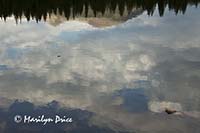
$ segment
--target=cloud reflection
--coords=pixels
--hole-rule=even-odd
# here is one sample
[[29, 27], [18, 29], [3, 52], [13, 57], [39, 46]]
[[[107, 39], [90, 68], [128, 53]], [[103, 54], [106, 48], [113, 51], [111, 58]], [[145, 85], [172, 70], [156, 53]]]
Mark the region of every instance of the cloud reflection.
[[[165, 116], [167, 123], [162, 119], [161, 114], [153, 114], [148, 111], [147, 104], [153, 101], [176, 103], [181, 106], [182, 110], [191, 112], [193, 111], [200, 112], [200, 93], [199, 89], [200, 83], [200, 59], [200, 43], [199, 33], [200, 29], [199, 20], [200, 16], [197, 9], [191, 7], [185, 15], [174, 17], [170, 12], [164, 18], [159, 18], [158, 12], [155, 16], [147, 19], [147, 15], [142, 15], [137, 18], [128, 21], [120, 25], [102, 29], [94, 28], [88, 24], [75, 21], [70, 21], [56, 27], [54, 27], [46, 23], [37, 24], [24, 22], [15, 26], [12, 19], [0, 23], [0, 45], [0, 58], [1, 62], [0, 87], [0, 95], [9, 100], [20, 99], [29, 101], [37, 105], [44, 104], [56, 100], [60, 102], [63, 107], [79, 108], [88, 110], [99, 115], [93, 117], [90, 122], [99, 126], [109, 126], [111, 129], [116, 126], [113, 120], [123, 124], [123, 128], [116, 128], [116, 130], [157, 132], [168, 131], [172, 132], [178, 129], [181, 131], [199, 131], [197, 124], [199, 118], [183, 118], [179, 121], [177, 115], [174, 118]], [[123, 97], [123, 93], [116, 94], [117, 92], [124, 91], [124, 88], [137, 89], [141, 87], [144, 91], [140, 100], [141, 105], [137, 106], [140, 112], [135, 114], [134, 102], [127, 101], [128, 96]], [[99, 116], [106, 117], [108, 121], [98, 120]], [[134, 96], [136, 91], [130, 94], [130, 98]], [[196, 128], [191, 127], [188, 123], [192, 123]], [[112, 123], [106, 123], [111, 119]], [[139, 99], [129, 99], [133, 101]], [[173, 126], [171, 130], [167, 128]], [[160, 123], [160, 127], [156, 126]]]

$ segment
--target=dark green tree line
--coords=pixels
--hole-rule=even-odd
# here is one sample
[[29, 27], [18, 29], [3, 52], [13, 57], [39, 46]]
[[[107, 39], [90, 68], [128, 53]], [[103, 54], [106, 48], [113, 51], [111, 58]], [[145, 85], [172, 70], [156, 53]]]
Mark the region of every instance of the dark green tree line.
[[83, 15], [88, 18], [88, 13], [90, 8], [92, 11], [94, 16], [96, 16], [100, 12], [103, 16], [105, 13], [105, 11], [109, 11], [111, 13], [115, 13], [116, 9], [118, 9], [121, 16], [122, 15], [124, 14], [125, 9], [127, 9], [129, 14], [131, 12], [133, 8], [142, 8], [142, 9], [147, 11], [148, 15], [153, 15], [155, 8], [158, 7], [159, 12], [160, 16], [163, 16], [166, 9], [173, 10], [176, 14], [181, 13], [185, 13], [186, 10], [188, 5], [195, 5], [197, 6], [200, 1], [200, 0], [0, 0], [0, 17], [5, 20], [6, 20], [7, 17], [14, 15], [14, 16], [17, 20], [22, 18], [22, 15], [26, 17], [28, 21], [31, 19], [36, 19], [34, 20], [39, 21], [43, 18], [45, 21], [47, 17], [53, 13], [57, 14], [57, 10], [59, 14], [65, 13], [64, 14], [67, 19], [71, 17], [75, 18], [75, 17], [79, 15]]

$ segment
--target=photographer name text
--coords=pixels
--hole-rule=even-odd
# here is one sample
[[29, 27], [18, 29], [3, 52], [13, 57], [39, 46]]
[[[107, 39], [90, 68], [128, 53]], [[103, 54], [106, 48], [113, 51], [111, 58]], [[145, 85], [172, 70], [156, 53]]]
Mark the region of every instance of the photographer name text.
[[39, 123], [45, 125], [49, 123], [59, 124], [62, 123], [72, 123], [73, 121], [74, 120], [70, 117], [64, 116], [55, 115], [54, 117], [47, 117], [44, 115], [42, 115], [35, 117], [28, 115], [20, 116], [22, 115], [17, 115], [14, 117], [14, 121], [17, 123], [31, 124], [32, 123]]

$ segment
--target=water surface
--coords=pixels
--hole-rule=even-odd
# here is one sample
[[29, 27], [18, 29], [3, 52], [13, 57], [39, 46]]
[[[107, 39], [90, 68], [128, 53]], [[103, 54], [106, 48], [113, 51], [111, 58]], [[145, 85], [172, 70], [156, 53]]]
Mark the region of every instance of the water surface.
[[[52, 18], [45, 21], [41, 19], [46, 14], [48, 14], [59, 7], [62, 12], [69, 6], [62, 7], [64, 0], [44, 2], [40, 7], [36, 6], [37, 0], [33, 0], [29, 3], [22, 0], [18, 3], [12, 0], [6, 1], [1, 0], [0, 5], [4, 7], [0, 11], [1, 16], [7, 21], [0, 21], [0, 132], [5, 133], [32, 132], [36, 133], [40, 132], [51, 133], [59, 132], [86, 133], [110, 133], [114, 132], [127, 133], [190, 133], [188, 132], [196, 133], [200, 132], [200, 39], [200, 11], [197, 5], [198, 1], [186, 0], [179, 2], [175, 0], [165, 0], [163, 4], [157, 3], [159, 1], [153, 0], [143, 4], [134, 0], [127, 1], [126, 5], [131, 6], [131, 12], [136, 12], [136, 7], [140, 10], [138, 14], [130, 17], [130, 13], [120, 15], [120, 12], [112, 12], [108, 15], [87, 16], [84, 20], [79, 18], [86, 16], [76, 16], [83, 11], [78, 9], [87, 3], [92, 7], [99, 4], [84, 0], [80, 1], [68, 1], [73, 9], [76, 9], [74, 16], [76, 19], [65, 20], [65, 16], [55, 13], [53, 18], [62, 20], [55, 24], [50, 23]], [[67, 114], [75, 120], [70, 124], [61, 124], [55, 125], [51, 123], [45, 126], [38, 124], [18, 124], [13, 121], [14, 116], [17, 115], [30, 115], [37, 116], [43, 114], [50, 116]], [[99, 28], [94, 25], [89, 23], [87, 19], [95, 20], [95, 24], [103, 20], [107, 22], [107, 16], [117, 14], [117, 23], [113, 23], [109, 26]], [[183, 113], [175, 115], [169, 115], [164, 112], [165, 108], [175, 109]], [[110, 4], [113, 0], [107, 1], [105, 0], [100, 7], [110, 10]], [[166, 5], [164, 16], [160, 18], [162, 15], [161, 5]], [[97, 7], [92, 9], [93, 13], [102, 11]], [[15, 24], [20, 17], [21, 23]], [[122, 1], [114, 1], [115, 5]], [[32, 4], [34, 9], [29, 9]], [[16, 3], [16, 11], [13, 3]], [[29, 19], [32, 14], [33, 20]], [[38, 10], [38, 15], [34, 14]], [[174, 10], [168, 10], [168, 7]]]

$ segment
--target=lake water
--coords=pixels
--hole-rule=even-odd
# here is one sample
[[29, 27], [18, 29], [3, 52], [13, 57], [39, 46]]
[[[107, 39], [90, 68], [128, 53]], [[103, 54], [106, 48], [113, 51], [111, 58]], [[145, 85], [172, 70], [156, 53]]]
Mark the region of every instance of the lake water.
[[[200, 133], [200, 10], [198, 7], [199, 0], [164, 0], [162, 1], [156, 0], [58, 0], [0, 0], [0, 52], [0, 133], [80, 133]], [[43, 115], [47, 118], [53, 118], [58, 115], [64, 119], [64, 116], [74, 119], [71, 123], [58, 123], [50, 122], [45, 125], [41, 122], [34, 122], [26, 123], [23, 116], [29, 116], [40, 119]], [[166, 114], [166, 109], [178, 111], [174, 114]]]

